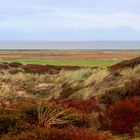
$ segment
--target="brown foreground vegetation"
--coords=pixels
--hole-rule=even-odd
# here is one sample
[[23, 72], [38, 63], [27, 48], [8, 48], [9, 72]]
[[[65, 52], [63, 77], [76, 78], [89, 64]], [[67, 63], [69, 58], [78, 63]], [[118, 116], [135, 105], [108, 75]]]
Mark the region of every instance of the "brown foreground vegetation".
[[122, 140], [133, 139], [140, 140], [140, 76], [140, 57], [131, 60], [122, 62], [116, 65], [104, 69], [98, 68], [67, 67], [34, 65], [31, 64], [25, 65], [18, 63], [1, 63], [0, 66], [0, 138], [3, 140], [66, 140]]

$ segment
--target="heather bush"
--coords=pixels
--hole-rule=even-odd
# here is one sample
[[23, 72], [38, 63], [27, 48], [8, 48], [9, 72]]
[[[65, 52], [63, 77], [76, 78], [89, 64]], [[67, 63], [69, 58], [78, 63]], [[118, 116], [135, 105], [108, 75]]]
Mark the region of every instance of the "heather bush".
[[4, 135], [5, 134], [9, 134], [14, 135], [24, 131], [28, 131], [32, 128], [29, 123], [28, 123], [22, 119], [22, 115], [21, 114], [17, 112], [5, 111], [0, 111], [0, 136]]
[[30, 106], [28, 107], [27, 107], [23, 109], [22, 110], [24, 121], [25, 119], [28, 123], [33, 124], [37, 124], [38, 120], [38, 118], [37, 107], [35, 106]]
[[120, 134], [128, 133], [133, 134], [133, 128], [136, 123], [140, 122], [140, 103], [138, 106], [138, 103], [136, 99], [132, 99], [134, 100], [124, 100], [120, 101], [117, 103], [113, 105], [109, 108], [107, 112], [107, 116], [110, 121], [110, 128], [112, 131], [112, 132]]
[[29, 139], [27, 140], [104, 140], [106, 139], [98, 134], [92, 132], [92, 131], [88, 129], [84, 129], [78, 128], [80, 129], [74, 128], [64, 129], [48, 128], [43, 129], [39, 128], [36, 128], [35, 130], [28, 132], [24, 132], [14, 137], [10, 136], [6, 136], [1, 139], [2, 140], [18, 140], [20, 139], [25, 140]]
[[9, 128], [14, 126], [18, 120], [19, 119], [12, 114], [7, 113], [3, 112], [0, 112], [0, 136], [9, 132]]
[[125, 88], [125, 92], [129, 95], [128, 96], [132, 97], [133, 96], [140, 96], [140, 79], [138, 78], [134, 78], [136, 79], [133, 79], [124, 83]]
[[16, 74], [20, 72], [22, 72], [22, 70], [15, 68], [11, 68], [13, 69], [10, 69], [9, 68], [8, 73], [12, 74]]
[[4, 70], [8, 69], [8, 65], [6, 64], [2, 64], [1, 62], [0, 66], [0, 70]]
[[60, 99], [56, 100], [58, 99], [54, 100], [51, 100], [51, 101], [61, 105], [68, 108], [73, 108], [80, 112], [85, 114], [89, 114], [93, 111], [95, 111], [100, 110], [99, 105], [96, 99], [94, 98], [96, 97], [91, 97], [91, 98], [84, 100], [72, 99], [68, 99], [58, 100]]
[[15, 68], [20, 67], [23, 65], [20, 63], [16, 62], [12, 62], [8, 64], [10, 65], [8, 66], [13, 67], [17, 67]]
[[39, 65], [28, 64], [23, 67], [23, 68], [26, 72], [33, 73], [46, 73], [48, 69], [45, 67], [47, 66]]
[[55, 69], [42, 65], [28, 64], [26, 65], [24, 65], [23, 68], [25, 71], [25, 72], [34, 73], [43, 74], [44, 73], [48, 73], [54, 75], [52, 74], [57, 74], [61, 71], [56, 69]]

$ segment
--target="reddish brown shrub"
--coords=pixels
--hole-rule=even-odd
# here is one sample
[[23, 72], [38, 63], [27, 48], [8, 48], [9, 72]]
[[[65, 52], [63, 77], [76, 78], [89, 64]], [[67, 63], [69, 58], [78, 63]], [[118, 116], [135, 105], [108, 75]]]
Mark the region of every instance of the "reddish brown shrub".
[[99, 109], [100, 111], [99, 106], [96, 99], [94, 98], [96, 97], [93, 97], [85, 100], [71, 99], [57, 100], [59, 99], [53, 100], [50, 101], [52, 102], [56, 102], [54, 103], [59, 104], [65, 107], [69, 108], [73, 108], [80, 112], [86, 114], [90, 114], [93, 110], [95, 111], [99, 111]]
[[22, 64], [17, 62], [13, 62], [9, 63], [9, 66], [12, 67], [18, 67], [22, 66]]
[[8, 68], [7, 64], [2, 64], [1, 62], [0, 66], [0, 70], [4, 69], [8, 69]]
[[31, 125], [24, 120], [23, 119], [22, 117], [23, 115], [17, 112], [7, 111], [0, 110], [0, 136], [5, 135], [3, 134], [8, 134], [8, 133], [13, 135], [16, 134], [20, 133], [21, 132], [30, 130], [32, 128]]
[[127, 94], [127, 96], [132, 96], [130, 97], [135, 96], [140, 96], [140, 79], [138, 78], [139, 79], [134, 79], [125, 83], [125, 91]]
[[97, 134], [95, 134], [89, 130], [87, 129], [78, 129], [74, 128], [64, 129], [46, 128], [42, 129], [38, 128], [37, 129], [31, 132], [24, 132], [19, 135], [15, 136], [17, 137], [13, 137], [7, 136], [2, 138], [2, 140], [11, 139], [9, 138], [16, 140], [22, 139], [23, 140], [28, 140], [26, 139], [31, 140], [104, 140], [104, 138], [103, 138]]
[[98, 134], [94, 134], [94, 133], [87, 129], [79, 128], [81, 129], [71, 129], [68, 131], [66, 132], [69, 133], [72, 138], [73, 136], [73, 140], [103, 140]]
[[42, 65], [38, 65], [28, 64], [23, 67], [23, 68], [26, 72], [35, 73], [46, 73], [48, 69], [44, 66]]
[[40, 73], [38, 74], [45, 73], [54, 74], [58, 74], [60, 71], [56, 69], [50, 68], [46, 66], [42, 65], [26, 64], [28, 65], [23, 66], [23, 68], [26, 72], [33, 73]]
[[111, 106], [108, 111], [107, 115], [110, 121], [111, 125], [110, 124], [110, 128], [114, 133], [125, 134], [123, 133], [128, 133], [132, 134], [133, 132], [133, 127], [136, 123], [140, 122], [140, 105], [139, 107], [138, 102], [136, 98], [135, 99], [129, 100], [123, 100]]
[[11, 74], [15, 74], [21, 72], [22, 72], [22, 70], [15, 68], [11, 68], [13, 69], [9, 69], [8, 72]]

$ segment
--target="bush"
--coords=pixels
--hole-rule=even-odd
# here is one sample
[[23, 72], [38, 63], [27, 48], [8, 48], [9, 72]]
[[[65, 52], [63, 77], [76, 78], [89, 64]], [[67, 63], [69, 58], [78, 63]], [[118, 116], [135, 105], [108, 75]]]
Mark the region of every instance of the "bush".
[[26, 108], [22, 110], [22, 113], [25, 115], [23, 116], [26, 121], [31, 124], [34, 124], [38, 122], [38, 115], [36, 106], [31, 106], [33, 107], [29, 107], [27, 108], [26, 106]]
[[108, 111], [107, 115], [111, 123], [110, 128], [112, 131], [112, 132], [120, 134], [128, 133], [133, 134], [133, 128], [136, 123], [140, 122], [140, 104], [138, 105], [137, 99], [132, 99], [134, 100], [123, 100], [111, 106]]
[[16, 112], [17, 113], [6, 111], [2, 112], [0, 114], [0, 136], [4, 135], [5, 134], [10, 134], [14, 135], [24, 131], [27, 131], [31, 129], [32, 128], [30, 124], [23, 120], [22, 115]]
[[52, 74], [57, 74], [61, 71], [59, 70], [50, 68], [46, 66], [42, 65], [26, 64], [28, 65], [23, 66], [23, 68], [26, 72], [33, 73], [43, 74], [44, 73], [48, 73], [54, 75]]
[[26, 139], [31, 140], [105, 140], [102, 137], [97, 134], [95, 134], [89, 130], [87, 129], [78, 129], [74, 128], [64, 129], [48, 128], [43, 129], [37, 128], [37, 129], [31, 132], [24, 132], [19, 135], [16, 136], [18, 137], [13, 137], [7, 136], [2, 138], [1, 140], [9, 140], [7, 139], [12, 140], [10, 139], [17, 140], [21, 139], [24, 140], [28, 140]]
[[96, 97], [92, 97], [90, 98], [85, 100], [71, 99], [57, 100], [59, 99], [53, 100], [50, 101], [53, 102], [54, 102], [61, 105], [62, 106], [69, 108], [73, 108], [80, 112], [84, 114], [89, 114], [93, 111], [98, 111], [99, 109], [98, 103], [97, 102], [95, 98]]
[[15, 125], [18, 120], [19, 119], [14, 116], [14, 115], [7, 113], [2, 113], [4, 114], [0, 114], [0, 136], [9, 132], [9, 129]]
[[28, 64], [23, 67], [23, 68], [26, 72], [33, 73], [41, 73], [39, 74], [43, 73], [47, 73], [48, 69], [45, 67], [47, 66], [39, 65]]
[[125, 90], [127, 94], [127, 95], [132, 97], [133, 96], [140, 96], [140, 79], [138, 78], [136, 78], [130, 81], [126, 82], [125, 83]]
[[17, 62], [13, 62], [9, 63], [9, 66], [12, 67], [18, 67], [22, 66], [22, 64]]
[[0, 64], [0, 70], [4, 70], [9, 68], [8, 67], [7, 64]]

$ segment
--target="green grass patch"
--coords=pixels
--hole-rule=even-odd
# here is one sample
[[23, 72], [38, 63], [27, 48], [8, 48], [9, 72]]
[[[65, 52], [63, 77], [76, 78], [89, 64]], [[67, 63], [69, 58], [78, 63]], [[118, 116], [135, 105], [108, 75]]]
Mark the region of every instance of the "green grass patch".
[[18, 62], [28, 64], [36, 64], [47, 65], [45, 64], [54, 65], [63, 65], [78, 66], [88, 66], [92, 67], [99, 66], [106, 66], [114, 64], [120, 61], [121, 60], [114, 59], [116, 60], [90, 60], [74, 59], [56, 59], [58, 60], [54, 59], [3, 59], [5, 60], [0, 60], [2, 62]]

